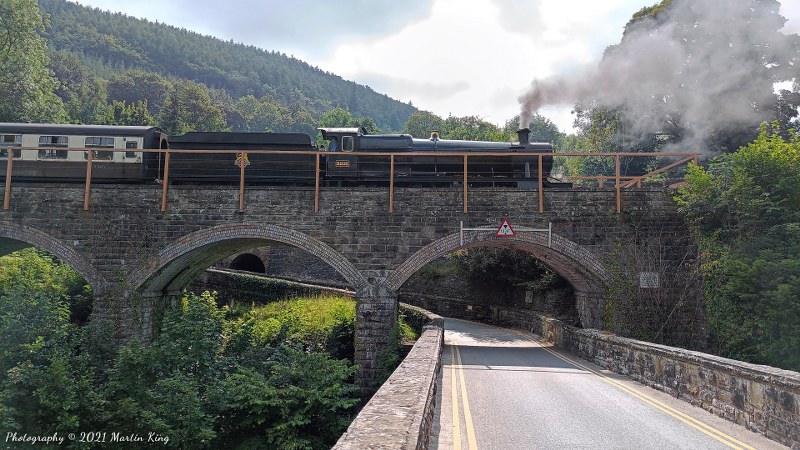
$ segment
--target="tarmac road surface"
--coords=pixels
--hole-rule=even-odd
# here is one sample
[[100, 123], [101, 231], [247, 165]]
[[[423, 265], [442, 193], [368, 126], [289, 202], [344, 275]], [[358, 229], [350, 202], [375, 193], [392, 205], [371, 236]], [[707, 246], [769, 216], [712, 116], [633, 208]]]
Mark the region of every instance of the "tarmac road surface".
[[446, 449], [705, 449], [777, 449], [786, 447], [673, 397], [604, 370], [572, 355], [539, 342], [540, 337], [531, 333], [453, 319], [445, 319], [445, 339], [431, 448]]

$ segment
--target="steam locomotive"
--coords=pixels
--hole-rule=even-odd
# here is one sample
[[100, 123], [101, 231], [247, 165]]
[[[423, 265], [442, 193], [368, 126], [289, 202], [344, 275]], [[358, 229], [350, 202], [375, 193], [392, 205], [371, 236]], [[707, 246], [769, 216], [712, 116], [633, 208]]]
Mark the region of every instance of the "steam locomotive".
[[[142, 182], [162, 179], [165, 166], [165, 153], [143, 151], [149, 149], [195, 150], [200, 152], [170, 152], [169, 179], [173, 183], [239, 182], [241, 164], [245, 164], [246, 182], [252, 184], [290, 183], [295, 184], [314, 184], [317, 167], [316, 152], [325, 151], [320, 158], [320, 179], [326, 184], [358, 184], [387, 181], [393, 173], [396, 183], [444, 184], [463, 181], [464, 159], [459, 153], [468, 153], [468, 182], [473, 183], [510, 183], [526, 186], [533, 185], [538, 179], [538, 156], [514, 155], [522, 152], [553, 153], [549, 143], [529, 143], [529, 129], [517, 131], [519, 142], [509, 143], [439, 139], [437, 131], [427, 139], [414, 138], [406, 134], [367, 134], [363, 128], [319, 128], [323, 139], [329, 142], [326, 148], [317, 148], [308, 134], [299, 133], [193, 132], [178, 136], [169, 136], [157, 127], [0, 123], [0, 178], [5, 178], [8, 158], [13, 157], [13, 179], [23, 181], [69, 182], [84, 180], [90, 150], [93, 162], [92, 182]], [[542, 176], [546, 180], [554, 163], [551, 154], [542, 157]], [[255, 150], [271, 150], [275, 153], [254, 153]], [[425, 152], [425, 155], [409, 155], [410, 152]]]

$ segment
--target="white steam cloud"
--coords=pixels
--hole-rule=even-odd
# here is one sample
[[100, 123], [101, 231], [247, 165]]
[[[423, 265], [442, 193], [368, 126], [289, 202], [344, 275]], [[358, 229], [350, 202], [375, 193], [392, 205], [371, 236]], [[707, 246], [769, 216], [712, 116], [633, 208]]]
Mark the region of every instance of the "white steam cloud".
[[[519, 98], [521, 106], [521, 127], [527, 126], [532, 116], [543, 106], [587, 102], [610, 107], [621, 107], [626, 120], [633, 128], [632, 132], [645, 135], [660, 131], [666, 121], [671, 121], [684, 130], [684, 146], [697, 146], [713, 132], [755, 126], [762, 121], [771, 119], [769, 107], [775, 100], [772, 87], [775, 82], [789, 80], [800, 71], [800, 58], [797, 35], [784, 35], [778, 32], [786, 20], [778, 14], [779, 5], [776, 1], [736, 0], [674, 0], [657, 19], [647, 18], [626, 31], [620, 44], [607, 50], [600, 64], [570, 76], [561, 76], [532, 81], [531, 89]], [[685, 150], [702, 150], [696, 147]]]

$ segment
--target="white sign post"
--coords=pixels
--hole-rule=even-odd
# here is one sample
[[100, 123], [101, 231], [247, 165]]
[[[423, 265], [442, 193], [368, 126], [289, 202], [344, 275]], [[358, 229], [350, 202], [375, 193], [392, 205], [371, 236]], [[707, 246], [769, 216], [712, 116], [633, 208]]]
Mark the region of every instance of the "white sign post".
[[655, 288], [659, 288], [660, 286], [659, 274], [656, 272], [640, 272], [639, 280], [640, 288], [650, 289]]

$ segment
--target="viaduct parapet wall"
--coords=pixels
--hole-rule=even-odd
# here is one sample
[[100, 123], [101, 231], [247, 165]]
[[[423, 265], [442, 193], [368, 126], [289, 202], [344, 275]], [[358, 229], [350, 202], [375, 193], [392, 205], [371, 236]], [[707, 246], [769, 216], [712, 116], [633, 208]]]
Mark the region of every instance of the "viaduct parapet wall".
[[[219, 260], [245, 250], [270, 245], [287, 245], [304, 250], [330, 265], [343, 278], [359, 300], [355, 351], [363, 380], [374, 375], [376, 353], [385, 346], [396, 316], [398, 288], [423, 265], [464, 246], [509, 246], [535, 255], [574, 285], [583, 327], [603, 328], [606, 285], [612, 273], [605, 265], [622, 242], [657, 243], [666, 259], [676, 260], [695, 250], [669, 195], [661, 190], [625, 190], [622, 196], [623, 214], [617, 214], [614, 190], [546, 190], [544, 198], [544, 214], [539, 212], [536, 191], [530, 189], [470, 188], [466, 214], [462, 188], [399, 188], [394, 193], [394, 213], [389, 212], [389, 196], [386, 188], [322, 188], [318, 211], [314, 211], [314, 189], [292, 187], [247, 187], [244, 212], [239, 211], [239, 186], [170, 186], [167, 211], [161, 212], [162, 187], [155, 185], [93, 185], [89, 211], [84, 211], [84, 185], [14, 183], [9, 210], [0, 212], [0, 248], [15, 248], [21, 243], [36, 245], [71, 265], [92, 285], [96, 294], [93, 323], [111, 327], [118, 338], [140, 336], [147, 340], [159, 308], [180, 293], [196, 276]], [[553, 228], [551, 240], [543, 233], [520, 233], [514, 238], [497, 238], [494, 231], [505, 217], [514, 227]], [[460, 222], [466, 227], [487, 227], [488, 231], [471, 231], [459, 236]], [[673, 289], [672, 282], [660, 289]]]

